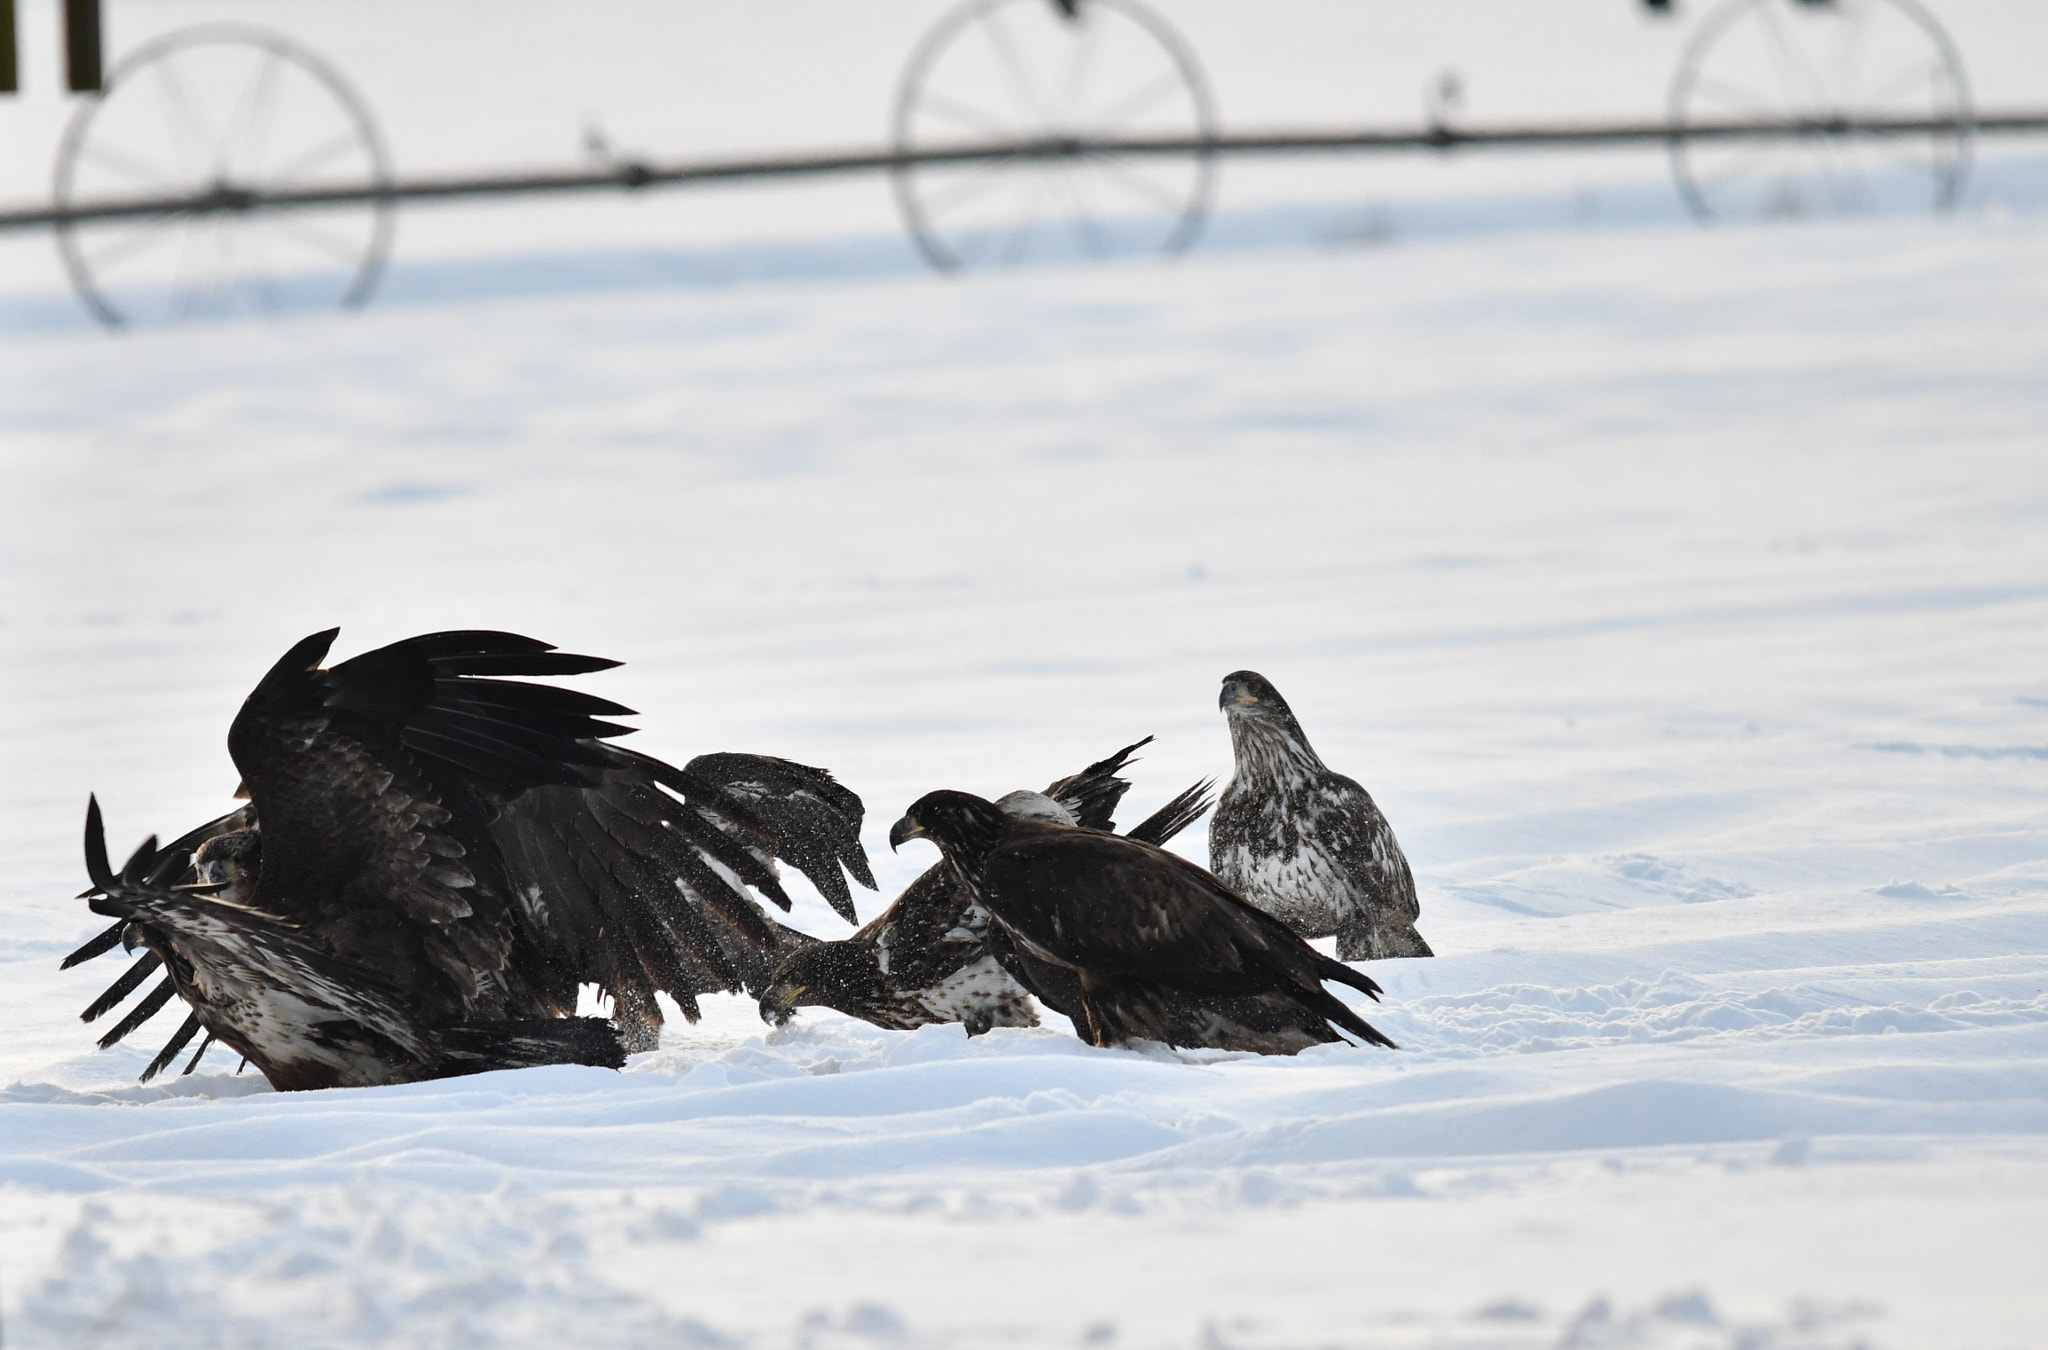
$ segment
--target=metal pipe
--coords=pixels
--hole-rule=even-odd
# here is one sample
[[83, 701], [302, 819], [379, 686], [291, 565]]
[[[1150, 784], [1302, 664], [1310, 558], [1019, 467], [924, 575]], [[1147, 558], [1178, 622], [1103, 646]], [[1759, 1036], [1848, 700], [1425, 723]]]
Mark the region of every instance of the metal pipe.
[[1009, 142], [985, 142], [914, 151], [860, 149], [662, 163], [627, 161], [597, 169], [435, 176], [339, 186], [261, 191], [228, 184], [186, 195], [104, 199], [70, 206], [0, 210], [0, 230], [125, 217], [219, 213], [375, 201], [452, 199], [818, 176], [837, 173], [983, 162], [1052, 160], [1100, 155], [1293, 154], [1670, 143], [1674, 141], [2048, 132], [2048, 110], [2014, 110], [1955, 119], [1841, 117], [1703, 122], [1681, 125], [1659, 121], [1420, 129], [1278, 130], [1197, 137], [1042, 138]]

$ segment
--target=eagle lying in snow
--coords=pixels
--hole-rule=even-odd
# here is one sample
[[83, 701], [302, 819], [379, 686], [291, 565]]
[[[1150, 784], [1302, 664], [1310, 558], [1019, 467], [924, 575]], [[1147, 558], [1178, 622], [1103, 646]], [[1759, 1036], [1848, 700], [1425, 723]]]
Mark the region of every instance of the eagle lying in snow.
[[[96, 801], [87, 812], [91, 907], [118, 921], [64, 961], [67, 967], [121, 945], [149, 949], [84, 1015], [89, 1021], [121, 1002], [160, 966], [166, 977], [100, 1044], [111, 1045], [178, 996], [192, 1012], [144, 1076], [156, 1074], [201, 1030], [240, 1053], [281, 1089], [395, 1082], [562, 1060], [606, 1064], [659, 1038], [658, 989], [696, 1019], [696, 994], [761, 981], [797, 939], [770, 920], [746, 887], [789, 909], [773, 860], [795, 864], [850, 922], [856, 919], [842, 868], [874, 887], [858, 838], [863, 806], [825, 771], [759, 755], [702, 755], [681, 769], [608, 743], [631, 729], [603, 719], [631, 710], [580, 692], [503, 677], [576, 675], [617, 665], [505, 632], [463, 631], [420, 636], [320, 669], [337, 629], [301, 641], [258, 684], [233, 722], [228, 743], [250, 804], [158, 850], [152, 839], [117, 876], [108, 864]], [[615, 1001], [618, 1027], [572, 1017], [580, 984], [594, 983]]]
[[[933, 1023], [963, 1022], [970, 1036], [998, 1026], [1037, 1026], [1038, 1018], [1028, 994], [1006, 966], [1016, 965], [990, 953], [988, 913], [943, 861], [916, 879], [890, 908], [849, 939], [806, 947], [786, 960], [760, 998], [761, 1016], [776, 1025], [785, 1024], [798, 1006], [824, 1006], [888, 1029], [905, 1030]], [[1008, 814], [1113, 832], [1113, 811], [1131, 784], [1118, 775], [1134, 752], [1151, 742], [1150, 736], [1039, 792], [1015, 791], [994, 803]], [[1130, 832], [1131, 836], [1161, 845], [1208, 810], [1208, 781], [1186, 790]]]
[[1210, 863], [1218, 879], [1307, 939], [1337, 935], [1339, 957], [1346, 961], [1434, 955], [1415, 927], [1420, 910], [1411, 870], [1390, 826], [1365, 789], [1351, 779], [1328, 769], [1314, 752], [1286, 702], [1267, 679], [1249, 670], [1225, 676], [1219, 701], [1232, 735], [1236, 773], [1222, 794], [1210, 825]]
[[1177, 1043], [1175, 1020], [1191, 1007], [1225, 1013], [1237, 1000], [1269, 1000], [1268, 1012], [1291, 1009], [1321, 1032], [1309, 1040], [1335, 1040], [1332, 1026], [1372, 1044], [1393, 1044], [1323, 987], [1325, 979], [1347, 984], [1377, 998], [1380, 988], [1373, 980], [1316, 951], [1278, 920], [1241, 899], [1205, 870], [1167, 851], [1128, 837], [1008, 815], [984, 798], [942, 790], [921, 797], [890, 831], [892, 849], [914, 838], [932, 839], [961, 880], [989, 911], [992, 943], [1007, 940], [1019, 955], [1071, 977], [1079, 1014], [1074, 1019], [1077, 1033], [1099, 1047], [1139, 1038]]

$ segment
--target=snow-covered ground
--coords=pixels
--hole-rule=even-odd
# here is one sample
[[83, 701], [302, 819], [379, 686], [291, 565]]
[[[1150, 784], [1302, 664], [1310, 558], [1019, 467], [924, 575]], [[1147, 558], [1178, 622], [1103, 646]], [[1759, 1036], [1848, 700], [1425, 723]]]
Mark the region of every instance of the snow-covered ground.
[[[905, 267], [854, 265], [757, 284], [521, 282], [578, 237], [550, 210], [423, 213], [437, 265], [477, 271], [362, 314], [104, 336], [56, 314], [45, 262], [11, 269], [0, 353], [6, 528], [0, 535], [0, 1319], [15, 1346], [1480, 1347], [2023, 1347], [2043, 1343], [2048, 1150], [2048, 213], [1977, 204], [1956, 218], [1705, 231], [1663, 223], [1415, 235], [1377, 246], [1298, 245], [940, 281]], [[887, 824], [923, 790], [1034, 787], [1149, 732], [1129, 816], [1230, 763], [1216, 681], [1250, 665], [1285, 689], [1326, 758], [1372, 788], [1415, 860], [1435, 961], [1382, 963], [1376, 1021], [1403, 1050], [1326, 1049], [1291, 1060], [1090, 1050], [1063, 1030], [889, 1033], [814, 1011], [778, 1035], [729, 998], [619, 1074], [563, 1068], [368, 1091], [275, 1095], [218, 1053], [192, 1078], [134, 1084], [173, 1018], [102, 1054], [76, 1016], [122, 958], [60, 975], [55, 962], [99, 925], [74, 895], [84, 796], [99, 792], [116, 847], [217, 814], [235, 783], [223, 732], [250, 683], [293, 639], [338, 622], [341, 655], [437, 626], [504, 626], [629, 663], [578, 684], [641, 709], [639, 746], [667, 758], [743, 748], [829, 765], [865, 798], [883, 903], [933, 856], [886, 851]], [[1527, 192], [1534, 161], [1471, 162], [1473, 199]], [[812, 216], [813, 245], [875, 237], [885, 215]], [[640, 247], [643, 237], [604, 207], [591, 245]], [[451, 222], [489, 219], [493, 248], [464, 253]], [[808, 892], [797, 917], [820, 935], [847, 929]], [[114, 5], [129, 24], [205, 6]]]

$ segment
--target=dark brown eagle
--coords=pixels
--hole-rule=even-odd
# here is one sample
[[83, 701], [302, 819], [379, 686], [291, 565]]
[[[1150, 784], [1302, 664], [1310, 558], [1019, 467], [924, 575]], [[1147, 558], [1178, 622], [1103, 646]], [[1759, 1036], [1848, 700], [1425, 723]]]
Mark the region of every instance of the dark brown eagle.
[[[166, 976], [101, 1043], [112, 1044], [177, 996], [192, 1013], [145, 1075], [155, 1074], [201, 1030], [239, 1052], [282, 1089], [392, 1082], [564, 1059], [606, 1063], [659, 1037], [658, 991], [669, 993], [694, 1021], [697, 994], [761, 981], [799, 938], [771, 921], [749, 889], [788, 909], [774, 859], [797, 865], [850, 922], [855, 917], [842, 867], [874, 886], [858, 837], [862, 804], [825, 771], [759, 755], [704, 755], [680, 769], [609, 743], [631, 729], [607, 720], [631, 710], [584, 693], [509, 677], [574, 675], [616, 666], [514, 634], [468, 630], [415, 637], [321, 669], [337, 629], [301, 641], [262, 679], [233, 722], [228, 742], [250, 804], [159, 850], [148, 843], [118, 876], [107, 863], [96, 802], [88, 812], [89, 900], [118, 922], [66, 959], [66, 967], [121, 945], [149, 949], [85, 1014], [89, 1021], [118, 1004], [161, 966]], [[580, 984], [594, 983], [615, 1001], [618, 1030], [572, 1016]]]
[[[1039, 1017], [1007, 962], [990, 953], [988, 913], [943, 861], [916, 879], [886, 911], [849, 939], [810, 946], [786, 959], [759, 1000], [763, 1019], [781, 1026], [799, 1006], [825, 1006], [888, 1029], [905, 1030], [928, 1024], [960, 1022], [975, 1036], [997, 1026], [1037, 1026]], [[1015, 791], [994, 803], [1009, 815], [1114, 831], [1114, 809], [1131, 784], [1119, 774], [1151, 736], [1037, 792]], [[1162, 845], [1209, 809], [1207, 781], [1185, 791], [1131, 831], [1131, 836]]]
[[1163, 849], [1125, 836], [1010, 816], [983, 798], [944, 790], [922, 797], [891, 830], [892, 849], [913, 838], [929, 838], [990, 913], [992, 943], [1007, 942], [1017, 954], [1072, 979], [1076, 1032], [1099, 1047], [1137, 1039], [1199, 1045], [1212, 1041], [1185, 1038], [1186, 1020], [1197, 1009], [1225, 1018], [1245, 1000], [1269, 1000], [1270, 1021], [1287, 1007], [1320, 1032], [1281, 1050], [1335, 1037], [1333, 1027], [1371, 1044], [1393, 1044], [1323, 987], [1324, 980], [1341, 982], [1377, 998], [1381, 990], [1373, 980], [1316, 951], [1278, 920], [1246, 902], [1205, 870]]
[[1336, 935], [1338, 955], [1345, 961], [1434, 955], [1415, 927], [1420, 911], [1412, 872], [1390, 826], [1367, 791], [1355, 781], [1327, 768], [1314, 752], [1290, 708], [1270, 682], [1253, 671], [1238, 671], [1224, 678], [1219, 702], [1232, 734], [1235, 768], [1210, 823], [1210, 864], [1216, 875], [1240, 894], [1308, 939]]

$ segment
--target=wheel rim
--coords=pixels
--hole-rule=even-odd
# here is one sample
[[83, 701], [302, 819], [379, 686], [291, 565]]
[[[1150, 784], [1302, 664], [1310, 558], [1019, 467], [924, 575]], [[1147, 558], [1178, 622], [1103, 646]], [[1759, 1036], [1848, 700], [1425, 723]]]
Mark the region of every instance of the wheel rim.
[[[1685, 48], [1670, 92], [1671, 156], [1676, 183], [1689, 211], [1700, 221], [1842, 215], [1898, 206], [1940, 212], [1953, 208], [1967, 174], [1971, 139], [1971, 101], [1959, 54], [1937, 22], [1913, 0], [1730, 0], [1704, 21]], [[1837, 120], [1848, 123], [1875, 117], [1913, 118], [1939, 124], [1932, 132], [1878, 136], [1823, 134], [1776, 140], [1688, 138], [1686, 126], [1744, 118]]]
[[[906, 152], [995, 140], [1066, 138], [1084, 140], [1145, 134], [1203, 139], [1215, 135], [1214, 101], [1192, 51], [1163, 19], [1133, 0], [1083, 0], [1074, 19], [1065, 21], [1046, 0], [972, 0], [942, 17], [915, 49], [900, 82], [891, 126], [894, 148]], [[1194, 149], [1183, 155], [1137, 157], [1096, 152], [1047, 160], [895, 167], [890, 177], [899, 207], [919, 251], [939, 271], [1049, 259], [1183, 252], [1198, 238], [1214, 192], [1216, 158], [1212, 150]]]
[[[278, 34], [244, 25], [207, 25], [177, 31], [137, 48], [108, 71], [102, 94], [80, 105], [60, 142], [53, 187], [60, 208], [110, 196], [260, 193], [341, 184], [389, 184], [389, 158], [369, 108], [326, 61]], [[315, 207], [273, 207], [58, 223], [57, 242], [67, 273], [85, 305], [107, 326], [364, 304], [375, 289], [389, 254], [396, 209], [390, 199]]]

